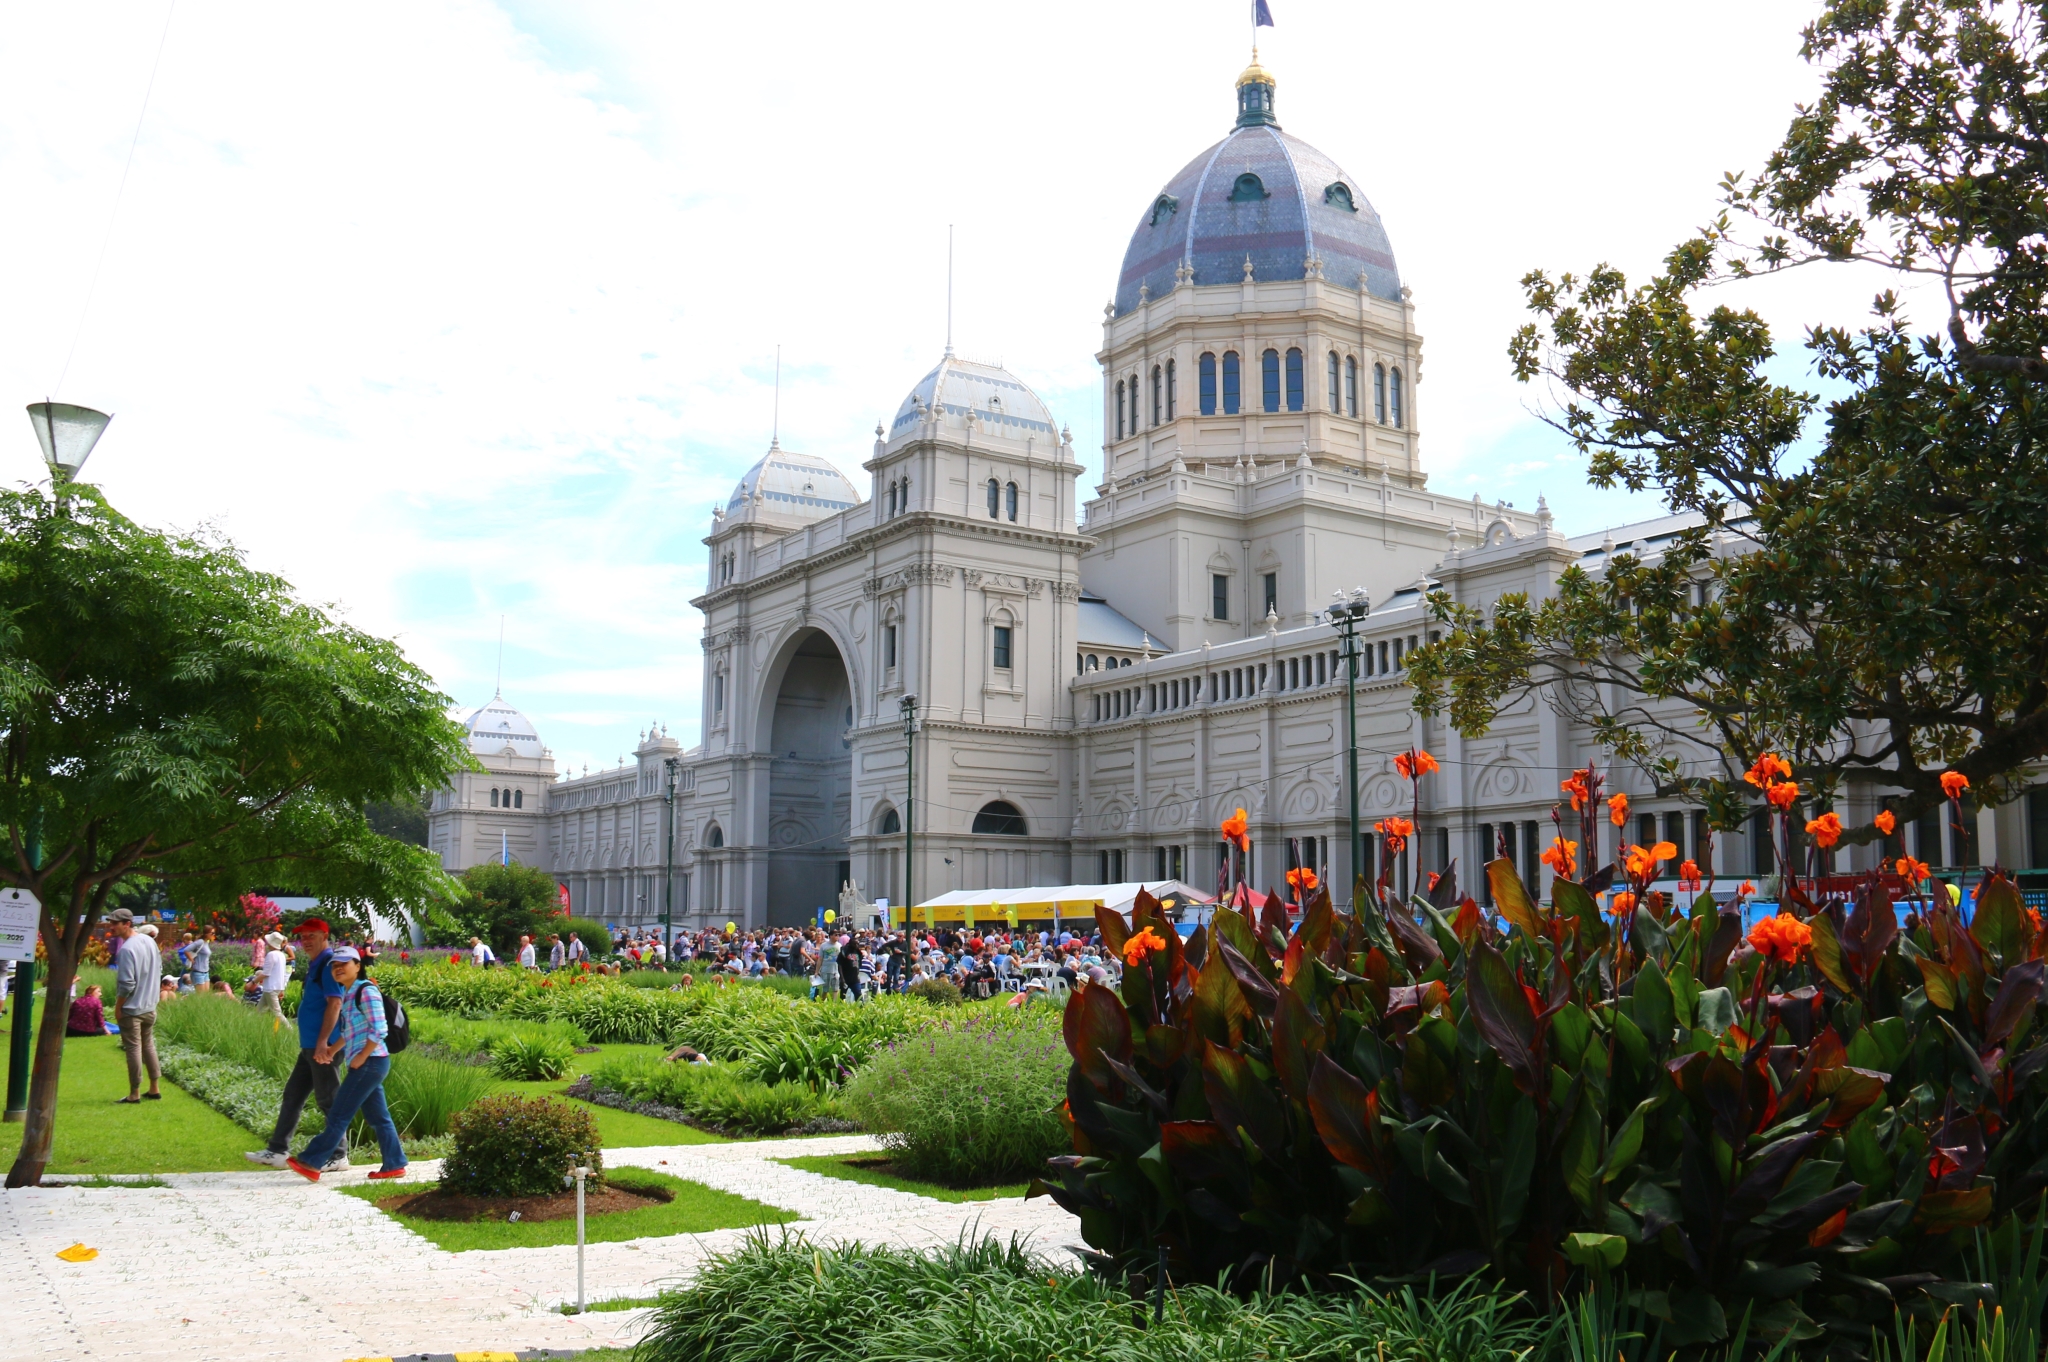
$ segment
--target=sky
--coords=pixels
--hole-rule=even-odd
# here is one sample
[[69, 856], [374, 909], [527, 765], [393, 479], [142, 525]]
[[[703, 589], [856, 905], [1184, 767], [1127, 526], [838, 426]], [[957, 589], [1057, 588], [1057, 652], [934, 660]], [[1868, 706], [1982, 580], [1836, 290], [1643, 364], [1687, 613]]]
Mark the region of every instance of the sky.
[[[1100, 470], [1096, 348], [1126, 240], [1165, 180], [1229, 129], [1250, 34], [1240, 0], [1175, 4], [754, 4], [429, 0], [322, 7], [206, 0], [80, 0], [11, 8], [0, 61], [1, 406], [54, 397], [116, 414], [85, 472], [130, 517], [169, 529], [209, 528], [359, 626], [395, 638], [461, 707], [502, 694], [532, 718], [565, 772], [612, 765], [653, 722], [695, 743], [709, 512], [767, 446], [778, 411], [781, 444], [832, 459], [861, 486], [874, 429], [939, 357], [947, 329], [947, 228], [954, 230], [952, 333], [960, 354], [1004, 363], [1075, 427], [1077, 452]], [[1384, 219], [1426, 343], [1417, 402], [1431, 486], [1529, 506], [1543, 493], [1568, 534], [1658, 513], [1654, 499], [1586, 489], [1580, 460], [1536, 416], [1544, 394], [1515, 384], [1505, 358], [1526, 272], [1612, 263], [1639, 277], [1713, 212], [1722, 173], [1760, 164], [1817, 81], [1797, 55], [1807, 0], [1731, 0], [1712, 9], [1574, 0], [1429, 6], [1270, 0], [1278, 25], [1258, 35], [1283, 126], [1342, 164]], [[1805, 273], [1734, 292], [1778, 328], [1783, 378], [1804, 378], [1797, 336], [1808, 321], [1857, 322], [1871, 292], [1863, 282]], [[41, 470], [27, 419], [0, 417], [0, 480], [32, 482]]]

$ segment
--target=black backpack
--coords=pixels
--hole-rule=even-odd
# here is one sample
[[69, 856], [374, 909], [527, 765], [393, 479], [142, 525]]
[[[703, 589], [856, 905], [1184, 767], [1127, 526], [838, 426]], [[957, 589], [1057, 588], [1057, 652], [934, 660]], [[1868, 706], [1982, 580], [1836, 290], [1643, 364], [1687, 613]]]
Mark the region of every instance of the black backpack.
[[[384, 1041], [388, 1052], [394, 1055], [404, 1050], [409, 1044], [409, 1019], [398, 1000], [380, 989], [380, 997], [383, 1001], [387, 1024], [387, 1034]], [[354, 991], [358, 1000], [356, 1005], [366, 1013], [366, 1005], [363, 1001], [362, 986], [359, 982]], [[365, 979], [363, 983], [374, 982]]]

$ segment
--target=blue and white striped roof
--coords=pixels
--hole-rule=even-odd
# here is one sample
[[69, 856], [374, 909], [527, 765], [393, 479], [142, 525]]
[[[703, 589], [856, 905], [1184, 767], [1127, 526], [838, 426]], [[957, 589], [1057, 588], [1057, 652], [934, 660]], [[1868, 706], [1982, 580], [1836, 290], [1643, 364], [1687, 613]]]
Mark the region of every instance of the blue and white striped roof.
[[745, 510], [749, 497], [758, 495], [762, 510], [785, 518], [822, 519], [859, 504], [861, 497], [852, 483], [831, 463], [815, 456], [782, 450], [776, 445], [745, 473], [729, 499], [727, 512], [737, 515]]
[[914, 386], [901, 404], [889, 430], [892, 439], [919, 418], [919, 410], [940, 403], [948, 416], [961, 417], [971, 410], [984, 428], [1015, 439], [1055, 437], [1053, 417], [1034, 391], [999, 366], [960, 359], [949, 354]]

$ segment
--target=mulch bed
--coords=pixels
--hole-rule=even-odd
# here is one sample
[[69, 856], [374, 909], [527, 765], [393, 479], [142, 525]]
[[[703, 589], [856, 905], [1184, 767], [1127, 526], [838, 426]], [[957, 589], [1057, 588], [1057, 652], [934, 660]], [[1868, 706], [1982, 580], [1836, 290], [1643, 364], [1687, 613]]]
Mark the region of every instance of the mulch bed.
[[[488, 1197], [449, 1192], [438, 1188], [391, 1199], [383, 1204], [391, 1211], [423, 1219], [448, 1221], [507, 1220], [512, 1212], [518, 1211], [521, 1221], [546, 1221], [572, 1218], [576, 1212], [576, 1195], [571, 1191], [540, 1196]], [[630, 1190], [608, 1184], [602, 1190], [588, 1190], [584, 1199], [587, 1217], [642, 1209], [674, 1200], [671, 1189], [652, 1186]]]

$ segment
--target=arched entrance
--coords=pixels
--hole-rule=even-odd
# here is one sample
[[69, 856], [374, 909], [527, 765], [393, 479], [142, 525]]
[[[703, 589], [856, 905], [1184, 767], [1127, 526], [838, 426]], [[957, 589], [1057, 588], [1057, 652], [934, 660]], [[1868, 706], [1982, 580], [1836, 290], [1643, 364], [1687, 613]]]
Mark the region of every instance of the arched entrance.
[[827, 634], [813, 629], [800, 641], [785, 670], [774, 706], [769, 750], [771, 757], [767, 834], [769, 847], [767, 921], [774, 926], [812, 922], [817, 907], [836, 907], [841, 883], [851, 874], [848, 847], [851, 760], [848, 734], [853, 722], [853, 701], [848, 672], [839, 650]]

